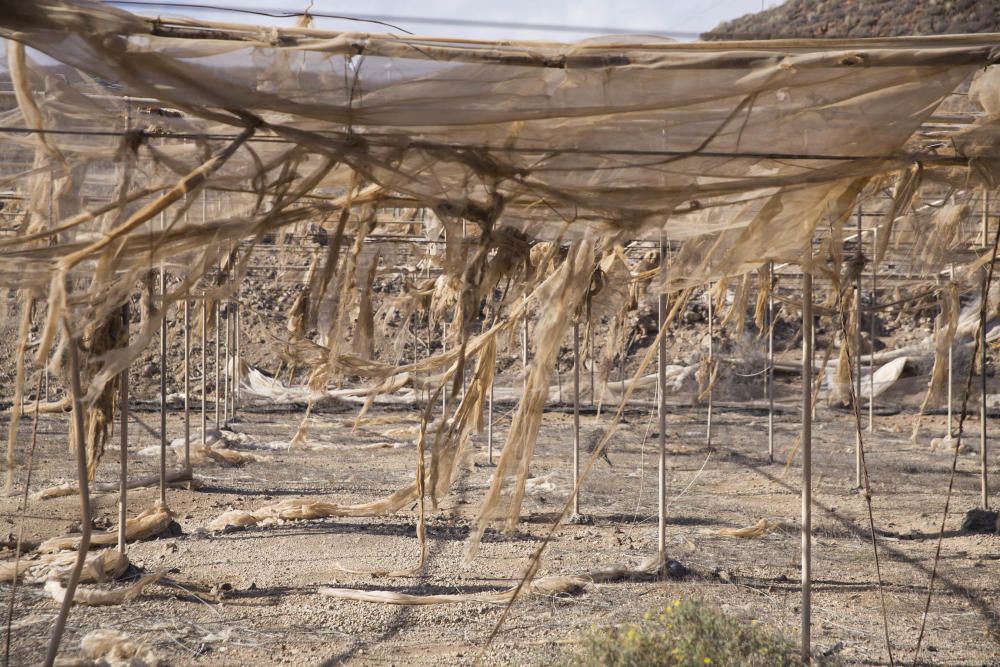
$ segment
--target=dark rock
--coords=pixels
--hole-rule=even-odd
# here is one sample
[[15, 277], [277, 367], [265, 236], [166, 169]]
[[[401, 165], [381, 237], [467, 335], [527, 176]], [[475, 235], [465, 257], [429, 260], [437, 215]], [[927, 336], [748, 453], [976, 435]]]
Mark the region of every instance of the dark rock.
[[687, 576], [689, 572], [688, 568], [680, 562], [672, 559], [667, 562], [666, 569], [667, 577], [677, 579]]
[[962, 530], [971, 533], [976, 533], [995, 534], [1000, 533], [1000, 523], [998, 523], [998, 512], [994, 511], [978, 509], [971, 509], [965, 515], [962, 525]]

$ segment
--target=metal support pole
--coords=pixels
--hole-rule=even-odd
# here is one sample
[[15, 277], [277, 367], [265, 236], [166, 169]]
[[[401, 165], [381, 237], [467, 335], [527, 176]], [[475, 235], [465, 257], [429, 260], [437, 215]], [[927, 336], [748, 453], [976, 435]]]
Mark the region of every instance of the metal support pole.
[[235, 306], [234, 301], [230, 301], [227, 322], [227, 361], [226, 368], [228, 379], [227, 391], [228, 407], [228, 415], [227, 422], [234, 417], [236, 373], [235, 360], [236, 323]]
[[[127, 498], [127, 477], [128, 465], [127, 461], [128, 445], [128, 432], [129, 400], [128, 395], [129, 371], [127, 367], [119, 375], [119, 408], [120, 420], [119, 424], [120, 434], [120, 471], [118, 517], [118, 550], [123, 556], [126, 552]], [[129, 305], [127, 301], [122, 307], [121, 316], [123, 321], [124, 335], [127, 347], [130, 324]]]
[[[166, 288], [166, 275], [164, 265], [160, 264], [160, 313], [161, 317], [160, 328], [160, 381], [159, 385], [160, 395], [160, 431], [159, 494], [160, 502], [166, 504], [166, 458], [167, 440], [166, 417], [166, 394], [167, 356], [167, 309], [165, 300]], [[163, 220], [161, 215], [161, 225]]]
[[590, 367], [590, 405], [593, 406], [596, 404], [596, 380], [595, 376], [596, 364], [596, 354], [594, 344], [594, 324], [590, 317], [589, 308], [588, 310], [589, 353]]
[[[981, 502], [984, 510], [989, 510], [988, 471], [987, 408], [987, 368], [986, 335], [987, 309], [982, 309], [979, 330], [980, 341], [981, 389], [980, 412], [980, 466], [981, 488]], [[989, 289], [987, 269], [984, 268], [984, 287], [982, 291], [984, 297], [988, 299]]]
[[621, 334], [622, 336], [620, 358], [620, 370], [621, 392], [621, 402], [624, 403], [626, 394], [626, 347], [624, 331], [624, 325]]
[[203, 446], [207, 443], [207, 353], [208, 338], [207, 331], [208, 315], [207, 300], [203, 293], [201, 303], [201, 316], [202, 320], [201, 327], [201, 440]]
[[708, 371], [707, 382], [709, 383], [708, 390], [708, 400], [706, 422], [706, 446], [711, 448], [712, 444], [713, 393], [713, 385], [714, 343], [713, 303], [712, 292], [712, 284], [709, 283], [706, 295], [708, 302]]
[[[862, 272], [858, 268], [855, 280], [855, 311], [856, 325], [854, 333], [854, 400], [860, 408], [861, 378], [861, 320]], [[862, 449], [861, 434], [859, 430], [855, 435], [855, 473], [855, 488], [862, 488]], [[859, 265], [862, 260], [862, 209], [860, 204], [857, 209], [857, 229], [855, 258]], [[845, 346], [848, 341], [844, 341]]]
[[527, 301], [527, 297], [525, 297], [525, 312], [522, 321], [522, 338], [521, 342], [522, 350], [522, 369], [524, 374], [522, 392], [526, 389], [528, 374], [528, 322]]
[[768, 403], [768, 461], [773, 463], [774, 459], [774, 298], [773, 294], [775, 287], [774, 262], [770, 261], [768, 267], [769, 291], [766, 315], [767, 327], [767, 361], [766, 388]]
[[58, 615], [53, 624], [51, 637], [47, 649], [44, 665], [50, 667], [54, 664], [69, 613], [72, 605], [91, 541], [92, 508], [89, 493], [89, 482], [87, 474], [87, 468], [82, 397], [77, 346], [79, 341], [70, 333], [68, 324], [64, 318], [64, 325], [67, 342], [67, 352], [70, 370], [70, 390], [73, 402], [73, 418], [81, 515], [81, 537], [74, 566], [69, 576], [65, 592]]
[[[950, 443], [952, 437], [953, 403], [953, 354], [954, 342], [953, 340], [948, 349], [948, 368], [947, 379], [948, 383], [947, 390], [947, 437]], [[954, 280], [954, 264], [949, 264], [949, 278], [952, 283]]]
[[562, 348], [560, 347], [559, 353], [557, 353], [555, 364], [555, 370], [557, 381], [557, 394], [558, 404], [562, 405], [563, 401], [562, 387], [561, 376], [561, 371], [559, 357], [560, 357]]
[[[446, 414], [447, 406], [448, 386], [448, 382], [443, 382], [441, 394], [442, 419], [446, 421], [447, 417]], [[442, 336], [441, 341], [443, 355], [447, 352], [447, 343], [446, 339], [447, 331], [447, 326], [444, 320], [442, 318], [441, 327], [441, 332]]]
[[223, 391], [222, 395], [223, 405], [223, 424], [228, 425], [229, 421], [230, 375], [230, 365], [231, 345], [230, 340], [231, 318], [231, 305], [227, 303], [224, 312], [225, 323], [223, 333], [223, 367], [222, 371], [223, 375]]
[[235, 350], [234, 379], [234, 385], [232, 413], [235, 418], [237, 409], [240, 407], [241, 399], [242, 364], [241, 347], [241, 308], [239, 300], [234, 302], [234, 328]]
[[221, 429], [220, 415], [221, 363], [220, 357], [221, 339], [220, 329], [221, 317], [221, 304], [216, 302], [215, 315], [215, 394], [215, 399], [214, 403], [215, 413], [215, 425], [217, 431]]
[[[659, 337], [657, 361], [657, 386], [658, 446], [658, 555], [661, 563], [666, 562], [666, 402], [666, 338], [663, 332], [667, 313], [667, 301], [666, 294], [661, 293], [658, 298], [658, 332]], [[665, 267], [666, 255], [664, 244], [661, 239], [660, 248], [661, 267]]]
[[[981, 500], [984, 511], [989, 509], [988, 466], [988, 425], [987, 402], [987, 367], [986, 336], [986, 318], [982, 317], [980, 324], [980, 334], [981, 338], [980, 347], [981, 383], [980, 418], [981, 427], [980, 436]], [[989, 193], [984, 187], [983, 198], [982, 231], [984, 248], [988, 243], [989, 235]], [[983, 268], [984, 276], [983, 280], [987, 283], [982, 291], [984, 298], [988, 299], [990, 286], [987, 281], [989, 276], [988, 269]], [[983, 309], [984, 315], [989, 309]]]
[[495, 380], [491, 382], [488, 403], [488, 431], [487, 435], [488, 461], [491, 466], [493, 463], [493, 450], [494, 430], [493, 426], [494, 408], [494, 392]]
[[989, 215], [990, 202], [989, 191], [984, 188], [983, 195], [983, 203], [982, 226], [981, 230], [982, 238], [982, 246], [986, 247], [989, 241], [988, 230], [989, 225], [988, 221]]
[[[573, 469], [573, 481], [575, 489], [579, 482], [580, 421], [579, 404], [579, 323], [574, 320], [573, 329], [574, 360], [573, 371], [573, 453], [572, 457]], [[576, 517], [580, 514], [579, 489], [577, 488], [573, 498], [573, 513]]]
[[812, 409], [813, 360], [813, 282], [811, 272], [803, 266], [802, 287], [802, 338], [803, 342], [802, 363], [802, 415], [801, 438], [802, 455], [801, 526], [801, 654], [803, 662], [809, 663], [811, 658], [811, 520]]
[[183, 308], [184, 342], [184, 467], [189, 473], [191, 470], [190, 453], [190, 444], [191, 440], [190, 433], [190, 366], [190, 301], [185, 298]]
[[871, 267], [871, 303], [870, 316], [869, 367], [869, 384], [868, 419], [868, 432], [872, 433], [874, 429], [874, 409], [875, 387], [874, 379], [875, 363], [876, 316], [877, 296], [877, 264], [878, 242], [878, 231], [877, 227], [873, 229]]

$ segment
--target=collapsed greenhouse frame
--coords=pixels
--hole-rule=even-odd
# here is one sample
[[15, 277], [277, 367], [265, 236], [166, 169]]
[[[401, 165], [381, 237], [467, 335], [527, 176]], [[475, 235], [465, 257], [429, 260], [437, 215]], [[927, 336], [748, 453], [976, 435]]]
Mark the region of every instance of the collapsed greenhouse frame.
[[[990, 240], [988, 193], [996, 188], [997, 98], [995, 35], [856, 40], [695, 43], [594, 40], [577, 44], [471, 41], [255, 26], [136, 16], [96, 2], [48, 0], [33, 4], [1, 3], [0, 33], [10, 41], [7, 60], [17, 105], [4, 113], [8, 184], [22, 220], [0, 243], [0, 284], [19, 293], [22, 353], [27, 349], [31, 302], [46, 303], [47, 317], [35, 359], [68, 377], [72, 392], [82, 505], [117, 410], [126, 439], [127, 368], [157, 338], [165, 357], [167, 312], [182, 305], [187, 353], [191, 303], [199, 304], [201, 336], [226, 321], [225, 416], [237, 409], [245, 372], [239, 357], [239, 306], [221, 318], [256, 245], [295, 226], [317, 221], [328, 236], [325, 253], [307, 271], [308, 296], [290, 313], [288, 355], [311, 367], [309, 401], [348, 376], [367, 380], [344, 395], [366, 398], [358, 419], [377, 398], [401, 391], [428, 391], [415, 482], [387, 499], [362, 506], [279, 507], [241, 513], [240, 521], [258, 521], [272, 511], [295, 516], [372, 516], [416, 501], [436, 503], [453, 481], [460, 452], [491, 411], [498, 338], [526, 328], [532, 304], [546, 304], [535, 319], [539, 348], [526, 367], [518, 408], [468, 549], [470, 559], [485, 528], [499, 520], [514, 528], [559, 344], [571, 328], [579, 360], [580, 325], [593, 326], [593, 313], [618, 314], [630, 285], [645, 283], [659, 294], [658, 335], [619, 398], [620, 410], [656, 355], [659, 432], [659, 552], [649, 571], [666, 566], [664, 464], [667, 327], [697, 286], [715, 283], [718, 296], [738, 280], [728, 320], [743, 320], [756, 281], [757, 315], [773, 331], [774, 265], [801, 266], [802, 411], [802, 653], [810, 656], [810, 427], [814, 404], [813, 279], [828, 281], [837, 301], [818, 305], [841, 319], [844, 341], [835, 382], [858, 420], [856, 481], [870, 505], [860, 414], [861, 238], [871, 231], [873, 267], [893, 256], [893, 227], [939, 196], [906, 278], [911, 284], [930, 283], [940, 275], [981, 289], [973, 356], [984, 358], [996, 240]], [[406, 215], [380, 221], [379, 211], [430, 211], [441, 233], [442, 274], [400, 295], [406, 321], [427, 307], [442, 326], [443, 351], [405, 364], [368, 356], [373, 327], [352, 326], [347, 313], [370, 297], [358, 257], [381, 224], [406, 229]], [[974, 90], [983, 111], [966, 124], [927, 129], [941, 101], [981, 68]], [[941, 392], [958, 323], [957, 287], [935, 288], [949, 304], [928, 396]], [[121, 312], [153, 267], [160, 267], [159, 295], [147, 281], [148, 308], [137, 336], [131, 339]], [[165, 380], [161, 369], [161, 501], [166, 503], [166, 483], [190, 478], [190, 426], [186, 418], [184, 470], [166, 473]], [[579, 512], [578, 488], [614, 433], [610, 428], [587, 462], [581, 461], [578, 424], [574, 436], [575, 487], [558, 520]], [[12, 402], [7, 473], [25, 390], [24, 353]], [[91, 536], [87, 520], [74, 573], [61, 600], [64, 624]], [[659, 251], [636, 275], [615, 245]], [[126, 536], [127, 448], [123, 439], [119, 549], [124, 556]], [[981, 459], [983, 509], [989, 509], [984, 391]], [[209, 191], [231, 196], [231, 215], [208, 213]], [[207, 445], [206, 366], [202, 343], [202, 445]], [[861, 229], [861, 199], [880, 215], [878, 224]], [[167, 262], [189, 267], [169, 290]], [[869, 351], [869, 409], [874, 399], [875, 352]], [[963, 231], [980, 200], [983, 228]], [[532, 580], [545, 542], [511, 598]], [[185, 354], [185, 416], [189, 415], [189, 357]], [[91, 356], [83, 369], [76, 356], [80, 340]], [[28, 59], [26, 46], [62, 67]], [[157, 117], [137, 128], [135, 108]], [[578, 404], [580, 363], [574, 363], [574, 405]], [[524, 289], [495, 295], [501, 280]], [[56, 628], [48, 660], [54, 660], [61, 626]], [[306, 329], [322, 329], [317, 341], [307, 340]], [[443, 418], [431, 421], [440, 398]], [[297, 437], [308, 430], [308, 409]]]

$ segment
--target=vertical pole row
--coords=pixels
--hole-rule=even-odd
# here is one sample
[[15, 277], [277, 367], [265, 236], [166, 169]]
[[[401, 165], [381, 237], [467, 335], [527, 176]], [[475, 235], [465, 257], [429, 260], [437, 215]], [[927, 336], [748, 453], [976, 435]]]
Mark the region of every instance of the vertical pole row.
[[579, 491], [579, 465], [580, 431], [579, 395], [580, 379], [579, 366], [580, 362], [579, 347], [579, 321], [573, 321], [573, 350], [574, 354], [573, 377], [573, 452], [572, 456], [573, 472], [573, 483], [576, 490], [573, 499], [573, 516], [580, 515]]
[[769, 292], [766, 315], [767, 331], [767, 359], [766, 388], [768, 404], [768, 461], [773, 463], [774, 459], [774, 327], [774, 297], [773, 293], [775, 288], [774, 262], [770, 261], [768, 267]]
[[[120, 473], [118, 517], [118, 551], [124, 556], [126, 552], [127, 496], [127, 476], [128, 466], [127, 462], [128, 442], [129, 393], [128, 389], [129, 377], [128, 366], [119, 374], [120, 448]], [[127, 301], [122, 307], [121, 316], [123, 321], [124, 337], [127, 346], [128, 342], [130, 322], [129, 305]]]
[[[658, 555], [661, 563], [665, 563], [666, 557], [666, 406], [665, 402], [666, 390], [666, 338], [663, 330], [666, 319], [667, 298], [665, 293], [661, 293], [658, 297], [658, 334], [659, 338], [657, 360], [657, 406], [658, 428]], [[665, 276], [666, 253], [664, 245], [661, 239], [660, 248], [661, 273]], [[666, 289], [664, 284], [661, 289]]]
[[811, 656], [811, 557], [811, 472], [812, 444], [811, 440], [812, 422], [813, 344], [813, 316], [812, 312], [813, 286], [812, 274], [807, 267], [803, 267], [802, 284], [802, 338], [803, 342], [802, 363], [802, 414], [801, 437], [802, 456], [801, 527], [801, 654], [803, 662], [809, 663]]

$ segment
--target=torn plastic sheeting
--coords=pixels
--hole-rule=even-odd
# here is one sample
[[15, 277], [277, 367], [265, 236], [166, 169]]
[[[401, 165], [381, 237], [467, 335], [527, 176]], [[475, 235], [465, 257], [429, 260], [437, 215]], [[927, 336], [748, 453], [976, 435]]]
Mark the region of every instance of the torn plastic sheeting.
[[[145, 588], [157, 582], [165, 576], [165, 571], [144, 576], [128, 586], [108, 590], [82, 586], [78, 586], [74, 594], [73, 603], [89, 606], [105, 606], [121, 604], [132, 601], [141, 595]], [[67, 589], [63, 584], [56, 580], [50, 580], [45, 585], [44, 589], [56, 602], [61, 604], [65, 600]]]
[[[597, 569], [583, 575], [556, 575], [533, 579], [527, 585], [527, 589], [534, 594], [551, 596], [578, 593], [591, 583], [607, 583], [637, 577], [644, 578], [658, 575], [662, 570], [662, 562], [658, 556], [646, 559], [636, 567], [619, 564]], [[519, 589], [516, 585], [504, 590], [489, 593], [418, 595], [382, 590], [366, 590], [324, 587], [317, 590], [320, 595], [341, 599], [397, 605], [430, 605], [472, 602], [487, 603], [508, 603]]]
[[[32, 495], [32, 500], [45, 500], [78, 494], [78, 485], [74, 482], [69, 482], [41, 490]], [[131, 480], [127, 484], [128, 490], [159, 485], [159, 475], [150, 475]], [[190, 471], [181, 470], [167, 472], [166, 484], [175, 484], [181, 482], [190, 482], [192, 479]], [[120, 491], [119, 483], [91, 483], [90, 488], [91, 494], [102, 493], [116, 493]]]
[[[41, 554], [36, 558], [22, 557], [18, 562], [17, 569], [22, 581], [29, 584], [41, 583], [53, 579], [66, 580], [75, 565], [77, 555], [75, 551], [54, 553]], [[129, 563], [128, 559], [115, 549], [107, 549], [102, 551], [88, 554], [79, 581], [99, 583], [115, 579], [125, 572]], [[0, 582], [13, 581], [15, 574], [13, 561], [0, 563]]]
[[139, 654], [144, 648], [142, 642], [131, 639], [131, 635], [118, 630], [102, 628], [92, 631], [83, 636], [80, 641], [80, 648], [85, 657], [101, 665], [106, 665], [110, 667], [138, 667], [137, 662], [143, 665], [156, 663], [155, 657], [146, 654], [137, 660]]
[[[161, 503], [157, 502], [154, 506], [144, 511], [135, 517], [126, 521], [126, 541], [129, 542], [151, 538], [164, 532], [170, 525], [173, 520], [173, 514]], [[66, 550], [74, 550], [79, 548], [80, 536], [61, 536], [51, 538], [43, 542], [38, 548], [39, 553], [53, 553]], [[118, 534], [117, 528], [109, 531], [93, 533], [91, 537], [90, 549], [117, 544]]]
[[754, 538], [763, 536], [779, 530], [782, 526], [782, 522], [775, 522], [762, 518], [756, 524], [742, 528], [723, 528], [713, 531], [708, 531], [708, 534], [716, 535], [724, 537], [745, 538]]

